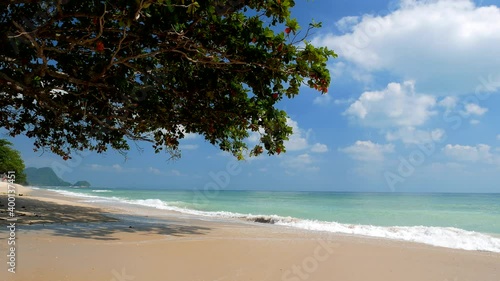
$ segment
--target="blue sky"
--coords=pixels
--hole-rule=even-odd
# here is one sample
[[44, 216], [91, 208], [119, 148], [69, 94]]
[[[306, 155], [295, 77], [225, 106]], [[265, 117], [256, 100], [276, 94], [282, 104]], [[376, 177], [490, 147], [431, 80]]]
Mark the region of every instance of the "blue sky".
[[140, 143], [141, 152], [132, 146], [127, 159], [112, 150], [105, 154], [85, 153], [67, 161], [49, 153], [34, 153], [31, 139], [20, 137], [11, 140], [21, 153], [28, 167], [50, 166], [66, 181], [88, 180], [95, 186], [107, 187], [170, 188], [202, 189], [214, 185], [224, 189], [427, 192], [500, 192], [500, 127], [500, 58], [498, 50], [500, 43], [500, 1], [443, 0], [439, 1], [362, 1], [358, 0], [314, 1], [296, 0], [295, 15], [304, 27], [312, 19], [323, 22], [323, 28], [315, 32], [310, 39], [317, 45], [328, 46], [339, 54], [339, 58], [330, 62], [333, 82], [326, 96], [304, 87], [296, 99], [283, 101], [278, 105], [288, 112], [295, 133], [287, 144], [288, 152], [279, 156], [263, 156], [238, 162], [194, 134], [182, 141], [182, 159], [171, 162], [165, 153], [155, 154], [147, 143]]

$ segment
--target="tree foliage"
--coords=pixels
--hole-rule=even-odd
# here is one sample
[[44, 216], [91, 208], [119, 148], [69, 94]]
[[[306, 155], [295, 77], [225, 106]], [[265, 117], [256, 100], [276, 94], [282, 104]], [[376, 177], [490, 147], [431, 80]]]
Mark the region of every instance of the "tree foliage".
[[[0, 126], [5, 128], [12, 137], [23, 133], [34, 140], [35, 149], [47, 149], [66, 158], [75, 150], [94, 150], [101, 152], [111, 148], [123, 151], [129, 149], [129, 140], [143, 140], [152, 142], [156, 152], [165, 149], [173, 156], [178, 156], [179, 141], [188, 133], [198, 133], [211, 143], [240, 158], [250, 149], [251, 155], [257, 155], [265, 151], [270, 154], [279, 153], [285, 150], [283, 143], [292, 132], [286, 124], [286, 113], [275, 106], [284, 97], [292, 98], [297, 95], [301, 86], [305, 85], [325, 93], [330, 83], [330, 76], [326, 66], [328, 58], [336, 56], [334, 52], [322, 47], [314, 47], [307, 39], [309, 32], [321, 24], [313, 23], [301, 29], [296, 19], [290, 16], [294, 0], [91, 0], [13, 1], [1, 5], [0, 24], [2, 51], [0, 57]], [[259, 132], [261, 136], [259, 145], [249, 149], [244, 141], [250, 131]]]
[[14, 182], [21, 184], [26, 184], [26, 176], [24, 173], [25, 166], [20, 154], [19, 151], [15, 150], [11, 147], [13, 144], [3, 139], [0, 139], [0, 174], [6, 174], [10, 171], [14, 171], [16, 177]]

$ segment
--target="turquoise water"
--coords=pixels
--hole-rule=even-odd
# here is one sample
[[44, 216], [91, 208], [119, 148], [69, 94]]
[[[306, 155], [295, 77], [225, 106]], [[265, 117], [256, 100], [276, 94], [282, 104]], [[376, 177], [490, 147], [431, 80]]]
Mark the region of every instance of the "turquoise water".
[[426, 194], [382, 193], [278, 192], [244, 191], [220, 191], [216, 193], [207, 193], [195, 191], [109, 189], [100, 190], [96, 189], [82, 189], [62, 188], [61, 190], [76, 192], [89, 195], [105, 197], [112, 197], [129, 200], [137, 200], [158, 199], [171, 206], [196, 210], [213, 212], [222, 211], [243, 214], [266, 215], [274, 215], [312, 220], [331, 221], [348, 224], [357, 224], [383, 226], [421, 226], [454, 227], [466, 230], [485, 233], [500, 234], [500, 194]]
[[51, 188], [50, 190], [69, 196], [79, 197], [83, 201], [110, 204], [118, 202], [172, 211], [177, 211], [192, 215], [205, 217], [274, 223], [279, 225], [307, 230], [368, 236], [389, 239], [409, 241], [451, 248], [500, 252], [500, 194], [429, 194], [306, 192], [220, 191], [207, 192], [190, 190], [177, 191], [153, 189], [89, 189]]

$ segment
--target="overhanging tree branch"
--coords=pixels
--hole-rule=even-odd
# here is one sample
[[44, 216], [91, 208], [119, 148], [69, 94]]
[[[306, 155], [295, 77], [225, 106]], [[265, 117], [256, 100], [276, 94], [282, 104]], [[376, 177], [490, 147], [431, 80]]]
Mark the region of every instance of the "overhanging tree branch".
[[[0, 93], [0, 104], [16, 110], [0, 110], [0, 126], [7, 129], [12, 136], [23, 133], [35, 139], [35, 147], [48, 149], [68, 159], [72, 150], [90, 149], [102, 152], [109, 147], [122, 151], [129, 149], [127, 139], [152, 142], [155, 150], [164, 149], [173, 155], [178, 155], [179, 142], [183, 135], [178, 126], [182, 125], [186, 133], [198, 133], [211, 143], [241, 159], [248, 149], [245, 139], [251, 130], [261, 133], [260, 143], [251, 149], [250, 154], [257, 155], [266, 150], [270, 155], [285, 151], [284, 142], [292, 132], [286, 124], [286, 113], [276, 108], [276, 103], [285, 97], [292, 98], [298, 94], [302, 83], [326, 93], [330, 78], [326, 65], [328, 59], [337, 55], [328, 49], [315, 47], [306, 41], [310, 30], [319, 26], [311, 24], [299, 41], [299, 26], [290, 14], [293, 0], [271, 1], [193, 1], [184, 4], [181, 0], [135, 1], [59, 1], [8, 1], [8, 9], [2, 4], [0, 27], [2, 46], [8, 46], [0, 57]], [[23, 98], [12, 98], [20, 93]]]

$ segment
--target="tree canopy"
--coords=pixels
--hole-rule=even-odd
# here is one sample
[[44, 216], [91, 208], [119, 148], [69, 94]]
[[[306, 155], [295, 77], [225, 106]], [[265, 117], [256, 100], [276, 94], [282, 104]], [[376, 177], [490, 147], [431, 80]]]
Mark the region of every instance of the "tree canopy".
[[20, 154], [19, 151], [15, 150], [10, 146], [13, 144], [3, 139], [0, 139], [0, 175], [5, 173], [6, 175], [10, 171], [14, 171], [16, 177], [14, 182], [21, 184], [26, 184], [26, 176], [24, 173], [25, 166]]
[[[320, 27], [319, 23], [311, 23], [303, 29], [291, 15], [294, 0], [208, 0], [204, 1], [184, 0], [89, 0], [11, 1], [1, 3], [0, 22], [2, 50], [0, 57], [0, 124], [12, 136], [23, 134], [34, 139], [35, 149], [48, 149], [64, 158], [68, 157], [76, 150], [94, 150], [100, 153], [110, 148], [122, 151], [129, 149], [129, 140], [151, 141], [156, 151], [165, 150], [178, 157], [180, 140], [188, 133], [199, 133], [209, 142], [240, 158], [249, 150], [251, 155], [279, 153], [285, 151], [284, 142], [293, 131], [286, 124], [287, 113], [277, 108], [276, 103], [284, 97], [293, 98], [304, 84], [325, 94], [331, 82], [326, 60], [337, 55], [324, 47], [314, 47], [307, 39], [312, 29]], [[245, 141], [251, 131], [261, 133], [260, 143], [249, 149]]]

